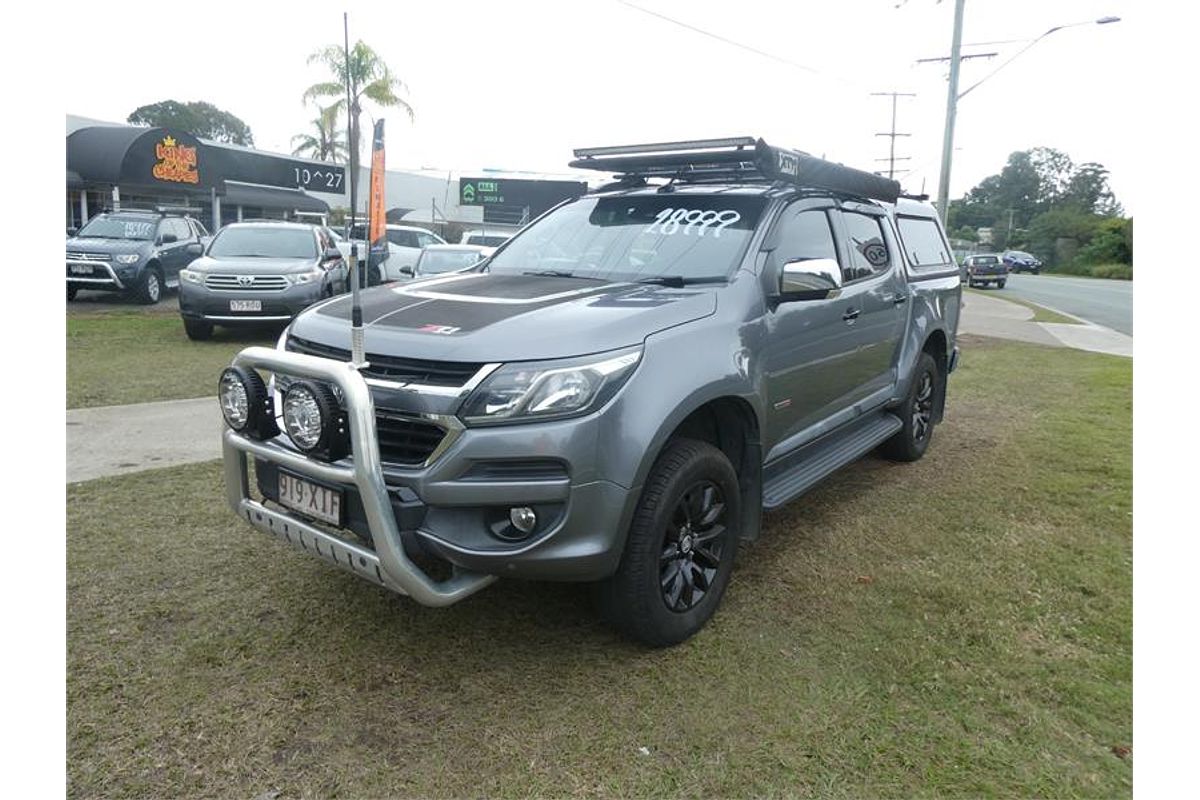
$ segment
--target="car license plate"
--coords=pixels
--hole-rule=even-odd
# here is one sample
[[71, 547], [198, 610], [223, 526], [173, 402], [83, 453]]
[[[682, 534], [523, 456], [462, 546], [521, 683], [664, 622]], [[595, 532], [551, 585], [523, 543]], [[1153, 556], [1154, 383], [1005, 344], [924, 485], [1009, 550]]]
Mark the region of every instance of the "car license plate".
[[318, 484], [280, 470], [278, 474], [278, 497], [281, 504], [315, 518], [339, 526], [342, 522], [343, 494], [341, 490]]
[[69, 273], [76, 275], [91, 275], [93, 271], [92, 267], [90, 265], [76, 264], [71, 264], [69, 267]]
[[251, 311], [256, 312], [262, 310], [262, 300], [230, 300], [230, 311], [238, 311], [247, 312]]

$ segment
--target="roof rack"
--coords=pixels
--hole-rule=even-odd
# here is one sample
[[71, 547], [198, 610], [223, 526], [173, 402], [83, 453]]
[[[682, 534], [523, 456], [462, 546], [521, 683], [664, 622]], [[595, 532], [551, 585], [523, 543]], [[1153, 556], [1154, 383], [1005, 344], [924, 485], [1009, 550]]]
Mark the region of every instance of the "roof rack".
[[900, 185], [897, 181], [815, 157], [803, 152], [768, 145], [763, 139], [751, 137], [724, 138], [576, 149], [570, 167], [613, 173], [623, 182], [653, 177], [666, 177], [688, 182], [783, 182], [800, 187], [826, 189], [894, 204], [900, 195]]
[[197, 206], [178, 206], [158, 205], [151, 207], [132, 206], [123, 204], [120, 208], [114, 208], [109, 206], [102, 209], [102, 213], [156, 213], [160, 214], [167, 213], [175, 213], [186, 214], [201, 213], [205, 210]]

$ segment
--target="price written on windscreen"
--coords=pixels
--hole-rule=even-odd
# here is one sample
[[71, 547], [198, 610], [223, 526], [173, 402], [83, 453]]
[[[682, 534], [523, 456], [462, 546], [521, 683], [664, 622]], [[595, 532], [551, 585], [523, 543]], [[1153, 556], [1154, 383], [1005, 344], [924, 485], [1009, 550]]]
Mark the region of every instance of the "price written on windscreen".
[[691, 235], [694, 230], [696, 236], [703, 237], [710, 230], [713, 238], [719, 238], [723, 230], [741, 219], [740, 213], [731, 209], [726, 210], [673, 208], [667, 207], [658, 212], [654, 221], [644, 229], [643, 234], [671, 236], [681, 233], [686, 236]]

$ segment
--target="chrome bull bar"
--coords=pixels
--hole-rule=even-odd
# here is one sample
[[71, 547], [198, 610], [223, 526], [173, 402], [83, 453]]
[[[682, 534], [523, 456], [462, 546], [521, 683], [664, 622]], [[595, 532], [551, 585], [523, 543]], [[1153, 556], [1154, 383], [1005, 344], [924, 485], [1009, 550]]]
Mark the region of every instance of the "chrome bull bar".
[[[232, 509], [253, 526], [370, 581], [429, 606], [445, 606], [457, 602], [495, 581], [495, 576], [463, 571], [456, 566], [450, 578], [436, 582], [408, 558], [403, 546], [383, 475], [376, 431], [373, 399], [364, 377], [349, 363], [263, 347], [248, 347], [235, 356], [234, 365], [325, 381], [337, 386], [342, 392], [350, 430], [353, 465], [348, 467], [322, 462], [274, 443], [255, 440], [227, 428], [222, 436], [227, 499]], [[325, 532], [296, 515], [271, 508], [251, 497], [247, 469], [247, 455], [253, 455], [319, 481], [355, 485], [364, 508], [374, 547], [374, 552]]]

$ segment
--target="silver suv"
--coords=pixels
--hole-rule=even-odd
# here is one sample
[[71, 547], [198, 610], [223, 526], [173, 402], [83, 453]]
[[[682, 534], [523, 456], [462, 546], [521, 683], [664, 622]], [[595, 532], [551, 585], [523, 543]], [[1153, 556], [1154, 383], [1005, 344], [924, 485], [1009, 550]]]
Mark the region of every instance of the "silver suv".
[[[474, 270], [365, 291], [358, 310], [347, 296], [324, 302], [298, 316], [274, 348], [246, 348], [219, 380], [228, 503], [250, 525], [387, 589], [429, 605], [453, 604], [501, 577], [593, 582], [605, 617], [633, 638], [659, 647], [694, 635], [714, 613], [730, 581], [739, 543], [760, 536], [762, 512], [795, 499], [837, 469], [877, 448], [898, 462], [921, 458], [943, 413], [947, 377], [956, 366], [961, 281], [935, 210], [926, 202], [902, 197], [895, 182], [751, 139], [737, 138], [577, 151], [572, 166], [614, 173], [616, 182], [547, 212]], [[350, 360], [358, 336], [365, 345], [365, 364]]]

